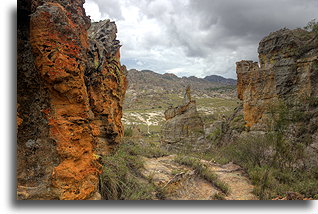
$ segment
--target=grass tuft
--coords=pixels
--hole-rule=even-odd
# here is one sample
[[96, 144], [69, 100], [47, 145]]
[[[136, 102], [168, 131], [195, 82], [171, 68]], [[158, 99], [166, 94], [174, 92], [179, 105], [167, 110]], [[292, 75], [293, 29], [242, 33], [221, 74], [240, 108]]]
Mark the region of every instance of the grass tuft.
[[178, 155], [175, 159], [175, 162], [188, 166], [194, 169], [195, 169], [199, 176], [200, 176], [210, 182], [217, 188], [221, 190], [224, 194], [228, 195], [230, 191], [230, 189], [228, 185], [220, 180], [219, 180], [217, 175], [211, 171], [202, 163], [196, 158]]
[[130, 141], [123, 143], [117, 147], [113, 154], [106, 156], [102, 158], [103, 166], [103, 171], [100, 177], [100, 185], [101, 193], [104, 199], [109, 200], [154, 200], [155, 194], [159, 194], [160, 198], [162, 198], [160, 190], [152, 184], [150, 183], [139, 174], [139, 170], [143, 167], [143, 162], [139, 155], [142, 155], [148, 157], [160, 157], [165, 155], [166, 153], [159, 148], [158, 145], [149, 145], [151, 144], [144, 145], [138, 144]]

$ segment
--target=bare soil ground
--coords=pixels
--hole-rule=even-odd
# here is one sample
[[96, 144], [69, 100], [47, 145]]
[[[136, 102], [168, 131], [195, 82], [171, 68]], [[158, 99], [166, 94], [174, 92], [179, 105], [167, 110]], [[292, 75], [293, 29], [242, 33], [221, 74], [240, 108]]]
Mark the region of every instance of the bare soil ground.
[[255, 200], [259, 199], [253, 194], [253, 187], [242, 169], [238, 165], [232, 164], [221, 165], [202, 160], [200, 161], [203, 163], [218, 176], [219, 180], [225, 183], [230, 187], [230, 191], [228, 195], [225, 195], [210, 182], [201, 177], [195, 170], [189, 167], [179, 164], [174, 161], [175, 155], [168, 156], [157, 158], [144, 158], [144, 168], [141, 173], [155, 184], [163, 189], [165, 194], [165, 198], [169, 200], [216, 200], [215, 195], [217, 194], [224, 195], [224, 200]]

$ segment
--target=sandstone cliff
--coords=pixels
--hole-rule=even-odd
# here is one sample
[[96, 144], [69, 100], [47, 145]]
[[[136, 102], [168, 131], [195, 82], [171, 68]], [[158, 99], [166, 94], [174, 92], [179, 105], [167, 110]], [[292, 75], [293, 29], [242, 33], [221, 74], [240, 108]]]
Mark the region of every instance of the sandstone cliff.
[[126, 88], [125, 68], [120, 65], [119, 43], [116, 39], [116, 25], [109, 21], [105, 21], [91, 25], [90, 20], [85, 14], [83, 7], [84, 0], [67, 1], [63, 0], [35, 0], [31, 1], [18, 1], [18, 73], [17, 120], [18, 127], [17, 162], [17, 199], [57, 199], [68, 200], [101, 199], [98, 190], [99, 174], [101, 170], [97, 157], [108, 153], [112, 145], [117, 144], [123, 134], [123, 127], [121, 123], [122, 106]]
[[238, 98], [242, 100], [244, 118], [247, 127], [254, 131], [268, 131], [274, 120], [277, 120], [277, 114], [281, 118], [286, 117], [278, 125], [287, 127], [284, 133], [286, 141], [294, 146], [298, 145], [306, 147], [306, 155], [307, 159], [303, 164], [317, 167], [317, 33], [299, 29], [291, 30], [283, 29], [270, 34], [260, 41], [258, 50], [260, 63], [245, 61], [237, 62], [237, 86]]
[[271, 103], [276, 103], [281, 100], [287, 104], [294, 102], [317, 97], [317, 34], [300, 29], [293, 30], [283, 29], [266, 36], [260, 43], [258, 50], [260, 63], [249, 61], [236, 62], [237, 66], [236, 70], [238, 79], [237, 86], [238, 98], [243, 101], [244, 118], [247, 122], [247, 126], [252, 126], [260, 120]]

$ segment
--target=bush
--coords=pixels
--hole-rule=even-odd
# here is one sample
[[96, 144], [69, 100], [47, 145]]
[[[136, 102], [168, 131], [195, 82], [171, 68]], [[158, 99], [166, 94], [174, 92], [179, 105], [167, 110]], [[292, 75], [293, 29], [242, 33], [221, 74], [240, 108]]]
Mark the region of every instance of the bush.
[[213, 142], [217, 142], [220, 138], [222, 133], [221, 128], [217, 127], [218, 128], [214, 128], [216, 129], [212, 131], [207, 137], [207, 139]]
[[212, 197], [213, 200], [226, 200], [225, 195], [221, 193], [215, 193]]
[[124, 136], [127, 137], [132, 137], [133, 131], [131, 127], [126, 127], [128, 128], [125, 128], [124, 132]]
[[303, 116], [307, 112], [297, 112], [297, 108], [291, 109], [283, 104], [279, 104], [268, 109], [268, 113], [270, 120], [268, 124], [268, 132], [261, 134], [256, 134], [248, 133], [244, 136], [242, 136], [234, 143], [219, 149], [226, 158], [242, 166], [248, 173], [255, 187], [254, 192], [262, 199], [270, 199], [278, 195], [283, 195], [287, 192], [298, 192], [308, 197], [315, 197], [317, 194], [317, 166], [314, 167], [306, 165], [309, 158], [305, 152], [306, 147], [308, 144], [307, 140], [291, 139], [289, 132], [290, 127], [295, 126], [295, 122], [298, 122], [303, 119], [308, 119]]
[[240, 165], [246, 168], [253, 166], [259, 166], [266, 165], [270, 163], [273, 155], [273, 151], [271, 140], [269, 136], [265, 135], [248, 135], [239, 139], [234, 143], [224, 148], [223, 153], [228, 159], [233, 160]]
[[308, 99], [308, 104], [309, 102], [310, 107], [317, 107], [318, 105], [318, 101], [317, 97], [308, 97], [310, 98], [306, 98]]

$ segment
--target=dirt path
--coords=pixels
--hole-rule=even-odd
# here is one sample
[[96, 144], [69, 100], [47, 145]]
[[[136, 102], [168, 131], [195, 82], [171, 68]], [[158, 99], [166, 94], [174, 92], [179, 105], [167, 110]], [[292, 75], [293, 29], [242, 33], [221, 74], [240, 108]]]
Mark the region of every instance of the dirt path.
[[240, 166], [230, 163], [231, 164], [222, 165], [213, 163], [203, 160], [200, 161], [204, 163], [208, 166], [209, 170], [210, 170], [218, 175], [219, 179], [225, 183], [227, 183], [230, 188], [230, 192], [228, 196], [226, 196], [226, 200], [257, 200], [257, 198], [252, 192], [254, 187], [249, 180]]
[[[220, 190], [216, 188], [213, 184], [202, 178], [198, 175], [194, 169], [174, 162], [175, 155], [173, 155], [157, 158], [144, 158], [144, 168], [141, 173], [144, 176], [151, 180], [155, 185], [159, 186], [163, 189], [167, 200], [214, 200], [216, 194], [221, 194]], [[204, 160], [200, 161], [207, 166], [209, 170], [214, 172], [222, 182], [227, 183], [230, 188], [230, 193], [225, 198], [225, 200], [257, 200], [257, 197], [252, 193], [253, 189], [253, 186], [245, 175], [239, 166], [232, 164], [222, 165], [214, 164]]]

